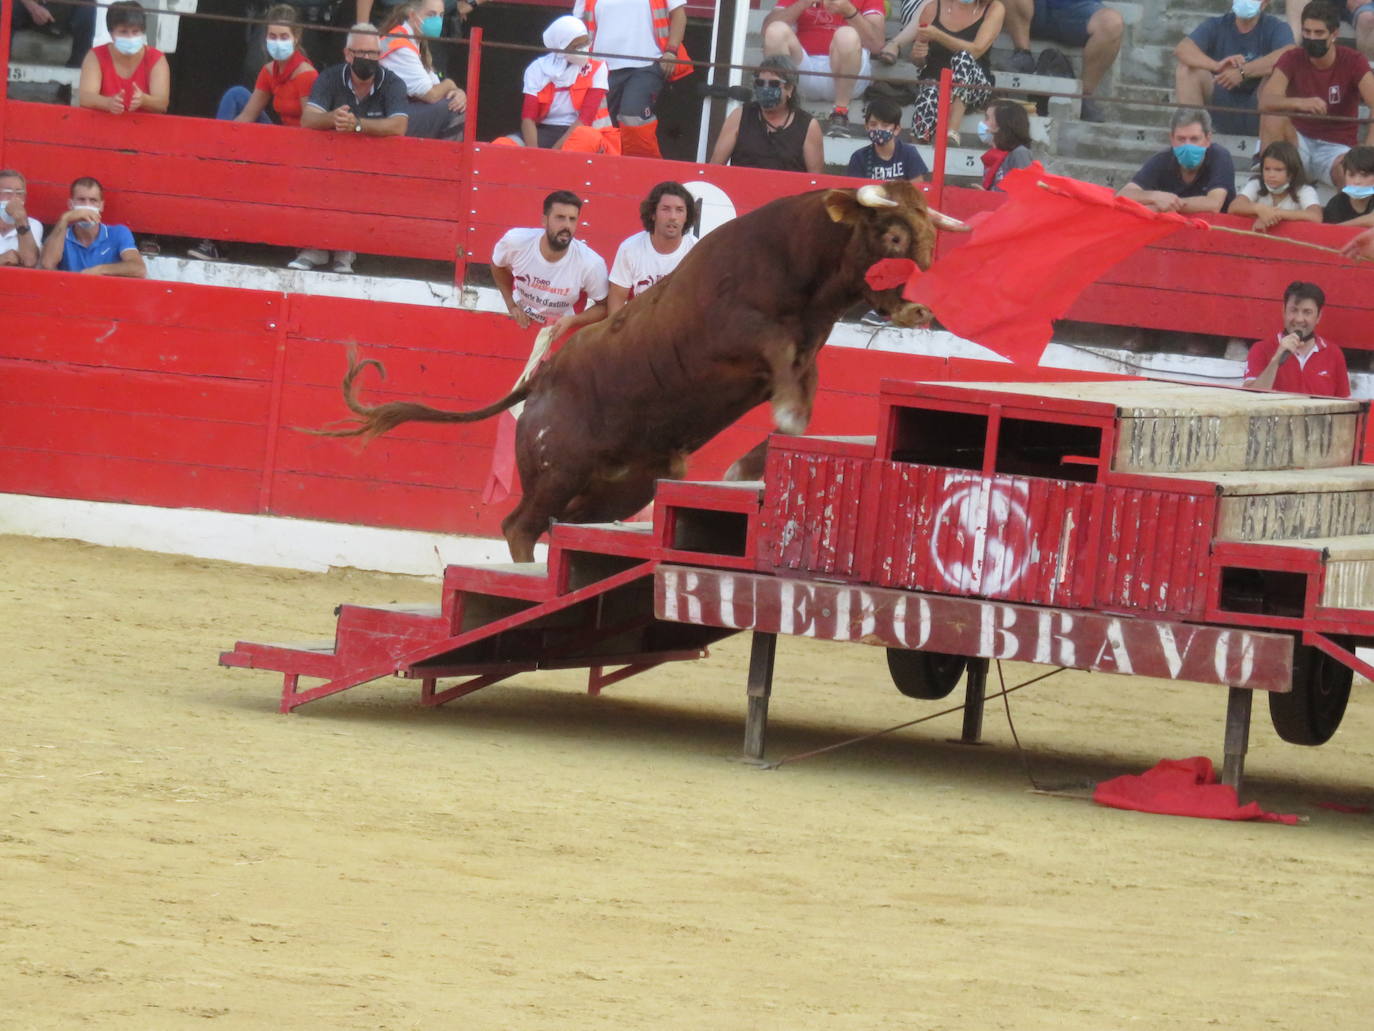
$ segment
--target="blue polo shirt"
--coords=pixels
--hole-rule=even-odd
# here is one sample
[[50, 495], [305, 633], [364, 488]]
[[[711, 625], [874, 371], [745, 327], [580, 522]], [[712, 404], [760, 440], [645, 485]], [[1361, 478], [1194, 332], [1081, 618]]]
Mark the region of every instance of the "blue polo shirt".
[[58, 268], [64, 271], [80, 272], [91, 266], [116, 263], [122, 260], [122, 252], [138, 249], [130, 230], [124, 225], [107, 225], [102, 223], [94, 240], [89, 247], [82, 244], [76, 237], [76, 227], [72, 226], [67, 229], [62, 257]]

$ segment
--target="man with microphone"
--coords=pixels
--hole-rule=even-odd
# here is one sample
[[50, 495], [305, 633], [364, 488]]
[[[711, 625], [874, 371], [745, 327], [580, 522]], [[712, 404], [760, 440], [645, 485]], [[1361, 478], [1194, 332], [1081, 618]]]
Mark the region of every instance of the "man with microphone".
[[1324, 292], [1315, 284], [1295, 280], [1286, 289], [1284, 295], [1284, 329], [1271, 338], [1258, 341], [1250, 348], [1243, 385], [1250, 388], [1331, 397], [1349, 397], [1351, 392], [1345, 359], [1340, 348], [1315, 334], [1325, 300]]

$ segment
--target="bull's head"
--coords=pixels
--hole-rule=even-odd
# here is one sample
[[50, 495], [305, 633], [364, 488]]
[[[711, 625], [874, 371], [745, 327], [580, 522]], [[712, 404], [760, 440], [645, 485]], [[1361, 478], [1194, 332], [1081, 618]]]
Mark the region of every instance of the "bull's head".
[[923, 270], [929, 267], [933, 259], [937, 228], [959, 231], [966, 230], [963, 224], [928, 207], [921, 191], [904, 180], [880, 184], [870, 184], [855, 190], [830, 190], [824, 197], [825, 208], [834, 221], [848, 224], [854, 229], [843, 261], [846, 273], [853, 272], [870, 304], [891, 317], [895, 325], [918, 326], [927, 324], [933, 317], [928, 308], [902, 299], [903, 284], [876, 290], [863, 276], [874, 263], [886, 258], [909, 259]]

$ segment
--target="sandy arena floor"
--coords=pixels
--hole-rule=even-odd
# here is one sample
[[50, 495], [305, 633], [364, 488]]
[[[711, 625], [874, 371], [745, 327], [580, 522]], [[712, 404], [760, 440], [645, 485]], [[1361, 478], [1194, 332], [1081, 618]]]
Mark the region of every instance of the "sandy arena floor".
[[[1032, 794], [999, 704], [989, 708], [985, 748], [947, 744], [959, 727], [954, 715], [773, 773], [730, 762], [741, 740], [746, 639], [728, 641], [706, 662], [662, 669], [587, 698], [576, 673], [531, 675], [430, 712], [415, 704], [416, 685], [398, 681], [359, 689], [281, 717], [274, 674], [217, 668], [216, 655], [236, 639], [288, 640], [330, 636], [336, 602], [435, 599], [434, 584], [353, 572], [298, 574], [60, 542], [0, 536], [0, 645], [8, 659], [0, 758], [0, 1027], [12, 1028], [477, 1029], [1152, 1029], [1192, 1027], [1350, 1029], [1369, 1027], [1373, 817], [1322, 810], [1317, 802], [1374, 803], [1374, 700], [1366, 683], [1332, 744], [1309, 751], [1277, 742], [1258, 704], [1248, 791], [1270, 808], [1311, 816], [1303, 826], [1227, 824], [1108, 811], [1078, 799]], [[1012, 696], [1013, 713], [1033, 773], [1042, 784], [1073, 785], [1147, 767], [1162, 756], [1220, 755], [1223, 689], [1068, 674]], [[892, 690], [878, 649], [782, 640], [769, 754], [781, 757], [934, 710]]]

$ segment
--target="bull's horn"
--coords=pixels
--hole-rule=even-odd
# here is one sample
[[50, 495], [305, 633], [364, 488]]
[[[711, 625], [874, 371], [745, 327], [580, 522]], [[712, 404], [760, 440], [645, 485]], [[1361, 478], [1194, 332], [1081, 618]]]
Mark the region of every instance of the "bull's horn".
[[967, 224], [932, 208], [927, 208], [927, 213], [929, 217], [939, 228], [955, 232], [969, 232], [970, 228]]
[[889, 198], [883, 186], [876, 184], [869, 184], [858, 189], [856, 199], [860, 205], [873, 208], [894, 207], [899, 206], [898, 202]]

